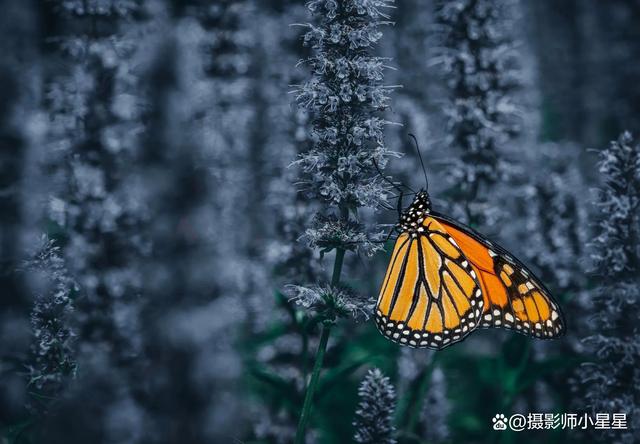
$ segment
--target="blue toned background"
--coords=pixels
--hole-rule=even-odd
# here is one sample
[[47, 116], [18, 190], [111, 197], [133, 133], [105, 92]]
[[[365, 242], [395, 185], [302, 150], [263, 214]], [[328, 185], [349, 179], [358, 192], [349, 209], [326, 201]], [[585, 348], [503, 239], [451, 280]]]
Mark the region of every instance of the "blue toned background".
[[[640, 352], [638, 328], [640, 285], [640, 3], [635, 0], [398, 0], [281, 0], [0, 0], [0, 442], [4, 444], [293, 443], [298, 428], [298, 443], [546, 443], [586, 442], [631, 443], [640, 441]], [[478, 330], [462, 343], [439, 352], [402, 348], [381, 337], [370, 318], [393, 243], [386, 235], [397, 220], [397, 191], [387, 180], [418, 190], [425, 185], [422, 169], [408, 132], [416, 136], [424, 159], [433, 207], [472, 226], [504, 246], [536, 272], [563, 308], [568, 333], [556, 341], [539, 341], [501, 330]], [[565, 429], [494, 431], [492, 419], [497, 413], [626, 414], [625, 430]], [[317, 377], [313, 399], [302, 407], [312, 375]], [[314, 371], [319, 351], [324, 352], [322, 366]], [[307, 427], [297, 425], [303, 411]]]

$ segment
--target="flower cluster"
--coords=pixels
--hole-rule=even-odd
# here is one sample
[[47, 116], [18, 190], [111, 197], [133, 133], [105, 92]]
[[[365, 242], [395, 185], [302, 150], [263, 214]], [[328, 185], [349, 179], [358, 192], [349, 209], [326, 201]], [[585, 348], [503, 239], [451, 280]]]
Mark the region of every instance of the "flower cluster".
[[250, 31], [244, 26], [243, 21], [250, 12], [251, 7], [247, 1], [227, 0], [220, 0], [210, 5], [205, 3], [196, 8], [193, 12], [203, 28], [207, 31], [209, 38], [202, 42], [202, 54], [204, 58], [204, 68], [207, 75], [211, 77], [226, 78], [228, 82], [233, 81], [244, 81], [243, 77], [247, 74], [251, 65], [251, 59], [247, 50], [251, 46], [253, 37]]
[[305, 241], [309, 247], [320, 250], [321, 254], [331, 251], [332, 249], [339, 248], [350, 251], [360, 251], [370, 255], [381, 249], [383, 246], [381, 233], [366, 234], [364, 225], [353, 220], [342, 220], [337, 217], [332, 215], [325, 217], [318, 215], [313, 222], [313, 227], [306, 230], [301, 239]]
[[[188, 114], [182, 117], [189, 123], [192, 139], [202, 146], [200, 154], [214, 181], [211, 186], [211, 210], [217, 213], [216, 226], [209, 226], [216, 239], [216, 256], [225, 263], [218, 266], [225, 274], [217, 278], [223, 289], [243, 295], [240, 299], [250, 313], [251, 330], [269, 320], [269, 309], [264, 306], [264, 288], [267, 274], [263, 267], [268, 261], [266, 249], [267, 237], [272, 231], [272, 222], [256, 223], [266, 212], [265, 206], [269, 194], [267, 178], [272, 161], [266, 162], [265, 150], [269, 143], [266, 134], [267, 94], [272, 91], [255, 90], [255, 77], [267, 77], [265, 65], [256, 63], [252, 51], [261, 52], [262, 41], [257, 33], [267, 33], [263, 26], [255, 31], [250, 24], [255, 16], [252, 2], [244, 0], [221, 0], [214, 2], [193, 2], [186, 4], [178, 35], [184, 60], [178, 71], [184, 82], [192, 85], [185, 89], [189, 95], [183, 106]], [[246, 234], [237, 238], [220, 234], [236, 229]], [[245, 269], [253, 269], [254, 273], [244, 273]]]
[[61, 27], [81, 18], [106, 24], [104, 29], [76, 27], [74, 31], [55, 38], [57, 52], [69, 68], [53, 75], [46, 86], [51, 124], [46, 135], [51, 148], [50, 161], [59, 174], [59, 184], [53, 189], [49, 217], [68, 234], [69, 240], [64, 250], [69, 270], [80, 287], [75, 316], [80, 325], [78, 332], [80, 341], [111, 341], [114, 336], [119, 338], [119, 345], [113, 351], [121, 356], [136, 354], [135, 307], [141, 277], [131, 265], [142, 253], [143, 246], [138, 230], [143, 217], [139, 203], [132, 200], [123, 180], [134, 156], [139, 118], [132, 59], [135, 49], [134, 26], [125, 31], [120, 26], [131, 21], [139, 6], [130, 1], [90, 1], [71, 0], [59, 2], [55, 18]]
[[[622, 135], [601, 153], [600, 171], [604, 177], [604, 183], [599, 202], [602, 217], [598, 227], [599, 233], [591, 246], [592, 252], [593, 272], [600, 284], [593, 294], [594, 322], [596, 334], [585, 339], [585, 348], [591, 353], [593, 361], [582, 366], [578, 374], [583, 390], [583, 402], [596, 412], [605, 411], [625, 411], [635, 422], [640, 416], [640, 397], [637, 390], [630, 391], [628, 387], [637, 387], [640, 382], [640, 376], [637, 370], [640, 365], [640, 335], [637, 328], [638, 306], [640, 299], [640, 250], [638, 244], [640, 237], [640, 143], [627, 132]], [[604, 431], [609, 442], [633, 442], [633, 426], [627, 431]]]
[[[332, 0], [317, 0], [309, 3], [309, 9], [321, 19], [319, 25], [307, 25], [309, 29], [304, 38], [305, 43], [313, 48], [315, 54], [306, 61], [312, 72], [312, 77], [297, 88], [297, 102], [308, 109], [313, 119], [310, 136], [314, 146], [301, 156], [297, 163], [304, 175], [303, 181], [309, 194], [319, 199], [327, 207], [338, 209], [341, 222], [346, 225], [350, 218], [357, 220], [357, 209], [364, 207], [376, 208], [386, 201], [386, 186], [376, 171], [376, 165], [383, 169], [389, 154], [384, 144], [383, 128], [388, 123], [379, 114], [388, 107], [389, 87], [382, 85], [386, 59], [370, 55], [369, 51], [382, 37], [380, 26], [388, 23], [385, 10], [393, 5], [391, 0], [350, 0], [339, 2]], [[318, 218], [312, 229], [317, 231], [311, 235], [317, 244], [335, 246], [334, 221], [328, 218]], [[367, 247], [367, 235], [363, 232], [348, 231], [340, 239], [345, 244]], [[332, 210], [326, 209], [323, 216], [329, 216]], [[332, 239], [321, 239], [327, 233]], [[332, 223], [332, 228], [323, 226]]]
[[[573, 314], [572, 327], [568, 330], [566, 340], [561, 344], [557, 344], [560, 348], [569, 346], [575, 351], [582, 348], [581, 340], [592, 332], [589, 317], [589, 295], [587, 289], [589, 277], [585, 270], [585, 264], [588, 260], [588, 242], [592, 239], [591, 232], [592, 224], [590, 219], [592, 210], [586, 178], [575, 166], [584, 149], [576, 144], [563, 142], [536, 144], [535, 158], [529, 156], [520, 166], [528, 170], [518, 177], [529, 177], [515, 186], [513, 180], [507, 184], [513, 191], [502, 188], [513, 197], [514, 206], [509, 209], [512, 213], [521, 215], [523, 223], [501, 228], [500, 235], [507, 239], [517, 240], [518, 254], [534, 268], [536, 274], [549, 288], [552, 294], [560, 298], [563, 310]], [[533, 347], [543, 354], [548, 354], [555, 346], [540, 344]]]
[[[521, 245], [526, 258], [540, 270], [542, 279], [552, 284], [552, 289], [564, 292], [574, 292], [582, 288], [585, 282], [585, 275], [581, 261], [585, 254], [589, 225], [587, 184], [580, 173], [573, 168], [583, 149], [577, 145], [566, 143], [549, 143], [538, 146], [537, 156], [539, 161], [535, 168], [537, 177], [529, 183], [520, 187], [524, 194], [519, 203], [523, 209], [518, 209], [525, 217], [526, 223], [521, 229], [528, 233]], [[516, 233], [507, 233], [508, 238], [515, 238]]]
[[354, 437], [355, 442], [362, 444], [396, 444], [395, 429], [393, 425], [393, 416], [395, 408], [395, 391], [389, 380], [378, 368], [369, 371], [360, 385], [358, 392], [360, 399], [354, 423], [356, 430]]
[[[491, 0], [462, 0], [453, 2], [445, 2], [437, 9], [437, 20], [441, 30], [442, 48], [438, 57], [442, 63], [443, 74], [447, 81], [450, 97], [446, 109], [449, 134], [448, 143], [452, 148], [461, 150], [460, 159], [451, 178], [461, 187], [462, 198], [468, 201], [476, 199], [480, 187], [495, 184], [504, 174], [499, 148], [519, 132], [518, 110], [512, 99], [513, 92], [520, 86], [518, 63], [510, 36], [510, 2]], [[469, 219], [476, 219], [478, 215], [468, 214]]]
[[41, 397], [34, 398], [35, 403], [42, 399], [53, 399], [57, 395], [67, 377], [74, 375], [76, 368], [74, 344], [76, 336], [71, 321], [71, 315], [73, 311], [73, 294], [77, 289], [75, 283], [68, 273], [59, 247], [52, 241], [43, 236], [39, 249], [26, 266], [30, 273], [31, 282], [34, 293], [34, 303], [30, 317], [33, 334], [32, 357], [29, 363], [29, 375], [30, 383]]
[[[155, 379], [145, 384], [144, 390], [153, 394], [154, 401], [141, 401], [145, 410], [152, 413], [153, 428], [162, 436], [161, 442], [181, 441], [187, 433], [196, 442], [217, 442], [225, 439], [243, 418], [236, 384], [240, 365], [235, 343], [238, 325], [245, 325], [246, 299], [237, 295], [247, 295], [238, 274], [247, 268], [240, 255], [243, 245], [236, 241], [236, 251], [229, 247], [234, 239], [220, 234], [232, 231], [234, 221], [229, 216], [231, 204], [216, 185], [216, 163], [232, 147], [221, 145], [218, 152], [211, 152], [190, 105], [195, 101], [199, 91], [194, 85], [205, 88], [204, 81], [199, 75], [202, 61], [191, 52], [195, 46], [191, 39], [197, 30], [193, 20], [178, 17], [176, 30], [167, 33], [156, 52], [149, 74], [146, 93], [148, 102], [147, 125], [141, 139], [139, 155], [133, 177], [144, 182], [138, 198], [153, 216], [142, 228], [150, 244], [150, 251], [139, 263], [138, 268], [143, 277], [142, 293], [149, 302], [143, 305], [140, 316], [146, 342], [146, 357], [155, 369]], [[207, 97], [212, 113], [218, 111], [219, 102], [212, 95]], [[206, 425], [192, 422], [195, 416], [209, 418]], [[241, 164], [225, 174], [239, 173]], [[189, 432], [171, 424], [182, 424], [190, 428]], [[181, 381], [179, 387], [171, 382], [175, 377]], [[207, 82], [205, 92], [215, 87]], [[244, 222], [235, 218], [236, 225]]]
[[307, 309], [313, 310], [319, 314], [322, 319], [333, 320], [336, 316], [368, 319], [372, 312], [374, 304], [372, 300], [355, 294], [352, 290], [344, 288], [314, 286], [308, 287], [293, 285], [287, 286], [287, 292], [292, 300]]
[[34, 5], [21, 2], [3, 2], [0, 29], [2, 56], [0, 63], [0, 77], [2, 84], [0, 92], [0, 287], [2, 292], [0, 310], [0, 413], [2, 425], [1, 440], [12, 439], [5, 431], [24, 419], [24, 410], [29, 390], [24, 375], [24, 366], [30, 340], [29, 333], [29, 308], [31, 304], [30, 277], [17, 271], [24, 257], [25, 247], [29, 245], [36, 224], [32, 207], [38, 200], [38, 194], [32, 192], [42, 184], [34, 179], [32, 160], [38, 151], [39, 128], [35, 124], [39, 102], [36, 72], [40, 72], [37, 29], [33, 25], [39, 19]]
[[637, 241], [640, 237], [638, 224], [640, 204], [640, 142], [636, 141], [629, 132], [625, 132], [605, 150], [601, 153], [600, 172], [606, 179], [599, 206], [602, 214], [607, 216], [599, 223], [600, 233], [594, 241], [594, 252], [592, 256], [597, 273], [616, 280], [623, 277], [633, 277], [640, 267], [637, 246]]

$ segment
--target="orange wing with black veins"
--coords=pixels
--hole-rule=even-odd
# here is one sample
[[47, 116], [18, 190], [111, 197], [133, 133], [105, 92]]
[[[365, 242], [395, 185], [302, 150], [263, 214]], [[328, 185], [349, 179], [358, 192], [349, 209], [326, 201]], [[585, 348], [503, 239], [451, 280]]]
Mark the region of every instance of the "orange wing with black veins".
[[566, 329], [559, 307], [539, 280], [520, 262], [498, 246], [485, 239], [478, 239], [480, 235], [470, 231], [448, 220], [437, 217], [438, 220], [459, 247], [477, 274], [484, 301], [480, 327], [498, 327], [510, 329], [542, 339], [551, 339], [562, 335]]
[[484, 303], [476, 272], [447, 230], [434, 218], [426, 216], [414, 233], [402, 233], [397, 239], [378, 299], [375, 318], [377, 327], [385, 337], [404, 345], [440, 349], [461, 340], [477, 327]]

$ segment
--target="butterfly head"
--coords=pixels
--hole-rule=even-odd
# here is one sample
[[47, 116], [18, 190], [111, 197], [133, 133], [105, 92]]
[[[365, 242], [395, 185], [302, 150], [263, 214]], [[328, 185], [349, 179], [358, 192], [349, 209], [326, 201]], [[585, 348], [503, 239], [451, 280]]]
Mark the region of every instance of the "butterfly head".
[[420, 230], [424, 219], [431, 211], [431, 202], [428, 193], [422, 190], [416, 194], [412, 203], [402, 214], [398, 225], [401, 231], [407, 232], [415, 236]]

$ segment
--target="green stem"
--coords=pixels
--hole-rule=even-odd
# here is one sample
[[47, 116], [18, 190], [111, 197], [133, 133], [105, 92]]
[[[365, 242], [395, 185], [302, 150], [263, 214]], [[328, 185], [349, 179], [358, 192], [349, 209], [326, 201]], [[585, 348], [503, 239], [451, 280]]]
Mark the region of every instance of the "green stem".
[[306, 393], [296, 433], [295, 444], [304, 444], [305, 440], [305, 433], [306, 425], [308, 421], [310, 413], [313, 395], [315, 391], [323, 361], [331, 328], [331, 323], [324, 323], [313, 369], [310, 381]]
[[[305, 440], [305, 432], [307, 423], [309, 419], [313, 397], [318, 381], [327, 346], [328, 341], [332, 326], [332, 321], [324, 321], [323, 325], [320, 340], [316, 354], [315, 361], [308, 387], [307, 388], [302, 409], [297, 428], [295, 440], [295, 444], [304, 444]], [[337, 249], [336, 254], [331, 282], [332, 286], [339, 284], [340, 278], [345, 252], [343, 249]]]
[[331, 285], [335, 286], [339, 284], [342, 267], [345, 253], [345, 250], [341, 249], [337, 249], [336, 254], [332, 276]]
[[308, 371], [308, 363], [309, 341], [307, 333], [304, 326], [303, 326], [301, 330], [302, 340], [303, 341], [301, 354], [302, 360], [303, 381], [307, 381]]

